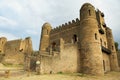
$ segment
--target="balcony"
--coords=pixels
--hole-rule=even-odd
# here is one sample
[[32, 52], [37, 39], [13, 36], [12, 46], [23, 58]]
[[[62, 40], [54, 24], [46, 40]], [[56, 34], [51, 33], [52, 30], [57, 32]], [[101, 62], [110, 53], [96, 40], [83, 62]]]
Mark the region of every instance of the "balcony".
[[101, 46], [103, 52], [108, 53], [106, 54], [111, 54], [111, 50], [110, 50], [107, 48], [103, 46]]
[[105, 23], [101, 24], [104, 26], [102, 27], [106, 27], [106, 24]]
[[104, 34], [104, 31], [101, 27], [99, 30], [99, 33]]

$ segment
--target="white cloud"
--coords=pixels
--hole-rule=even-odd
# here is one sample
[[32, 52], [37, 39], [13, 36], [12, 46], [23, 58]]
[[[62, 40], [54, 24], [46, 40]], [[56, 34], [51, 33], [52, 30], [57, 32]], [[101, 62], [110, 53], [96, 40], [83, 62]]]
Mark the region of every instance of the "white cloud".
[[38, 32], [37, 32], [33, 30], [26, 30], [26, 33], [33, 35], [38, 35]]
[[14, 21], [5, 17], [1, 16], [0, 17], [0, 27], [8, 25], [6, 26], [16, 26], [17, 24], [18, 23]]
[[14, 35], [10, 33], [8, 33], [0, 32], [0, 37], [6, 37], [7, 39], [8, 40], [12, 40], [17, 39], [19, 38]]
[[18, 1], [20, 0], [2, 0], [0, 4], [0, 8], [7, 7], [8, 7], [19, 13], [23, 12], [23, 8], [20, 2]]
[[[44, 22], [49, 22], [53, 27], [58, 26], [65, 23], [66, 22], [73, 20], [71, 19], [79, 18], [79, 10], [81, 7], [85, 2], [89, 2], [95, 6], [95, 8], [99, 8], [100, 10], [104, 12], [105, 16], [105, 20], [107, 25], [113, 30], [113, 34], [116, 35], [118, 34], [120, 30], [119, 25], [120, 27], [119, 19], [120, 13], [120, 9], [119, 5], [120, 1], [118, 0], [115, 1], [111, 0], [0, 0], [0, 9], [3, 9], [8, 8], [11, 11], [8, 10], [6, 9], [5, 14], [0, 16], [0, 29], [3, 25], [7, 25], [7, 29], [10, 29], [13, 25], [14, 29], [15, 27], [17, 32], [18, 31], [22, 33], [23, 29], [25, 31], [24, 34], [28, 34], [32, 36], [32, 37], [34, 36], [33, 42], [35, 47], [36, 44], [34, 40], [38, 38], [33, 35], [38, 35], [39, 38], [39, 32], [40, 34], [41, 27]], [[15, 15], [11, 13], [15, 13], [17, 15]], [[1, 10], [0, 11], [0, 13], [2, 13]], [[12, 11], [15, 11], [13, 12], [10, 12]], [[14, 17], [14, 21], [13, 19]], [[9, 27], [10, 25], [11, 27]], [[12, 32], [11, 34], [13, 34]], [[14, 32], [15, 34], [15, 31]]]

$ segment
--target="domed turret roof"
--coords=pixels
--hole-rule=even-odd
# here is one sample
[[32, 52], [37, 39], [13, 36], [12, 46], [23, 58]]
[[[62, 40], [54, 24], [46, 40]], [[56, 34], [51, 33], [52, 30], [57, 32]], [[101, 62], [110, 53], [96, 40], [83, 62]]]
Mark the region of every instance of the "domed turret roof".
[[93, 7], [94, 9], [94, 6], [92, 4], [88, 3], [84, 3], [81, 8], [86, 7]]
[[51, 27], [50, 23], [47, 22], [43, 24], [42, 28], [47, 28], [45, 29], [51, 28]]

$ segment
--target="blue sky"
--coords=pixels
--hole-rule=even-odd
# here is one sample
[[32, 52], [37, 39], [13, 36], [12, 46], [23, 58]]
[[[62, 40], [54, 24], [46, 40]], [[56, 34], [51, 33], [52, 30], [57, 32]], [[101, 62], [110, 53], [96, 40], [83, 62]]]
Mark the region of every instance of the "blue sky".
[[120, 6], [120, 0], [0, 0], [0, 37], [7, 37], [8, 40], [19, 39], [23, 39], [26, 37], [30, 36], [32, 40], [34, 50], [38, 50], [39, 48], [40, 36], [41, 32], [41, 28], [44, 23], [47, 22], [51, 23], [52, 26], [55, 27], [60, 25], [64, 23], [72, 20], [76, 18], [79, 18], [79, 10], [82, 5], [86, 2], [88, 2], [94, 5], [96, 9], [97, 8], [100, 9], [105, 15], [105, 19], [107, 26], [111, 28], [113, 32], [114, 38], [114, 40], [120, 43], [119, 30], [120, 32], [120, 23], [119, 19], [120, 15], [120, 9], [119, 4]]

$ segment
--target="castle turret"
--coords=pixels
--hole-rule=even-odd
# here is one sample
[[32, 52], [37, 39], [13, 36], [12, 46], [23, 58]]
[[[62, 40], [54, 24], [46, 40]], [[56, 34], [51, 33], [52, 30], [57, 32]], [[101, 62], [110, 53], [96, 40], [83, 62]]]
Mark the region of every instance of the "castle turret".
[[52, 27], [51, 26], [49, 23], [45, 23], [44, 25], [43, 23], [42, 30], [40, 43], [40, 47], [39, 50], [42, 51], [46, 51], [46, 50], [49, 46], [49, 35]]
[[110, 67], [112, 71], [119, 71], [118, 60], [117, 59], [117, 55], [114, 43], [112, 32], [112, 30], [108, 28], [106, 28], [106, 34], [108, 43], [107, 46], [108, 44], [108, 49], [111, 50], [110, 59]]
[[91, 4], [87, 3], [86, 3], [81, 7], [80, 12], [80, 25], [78, 33], [79, 35], [79, 41], [80, 45], [79, 45], [81, 57], [81, 72], [89, 74], [98, 75], [102, 75], [104, 74], [103, 65], [103, 60], [101, 48], [100, 41], [100, 36], [98, 30], [98, 23], [96, 19], [96, 13], [95, 9]]

